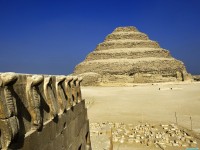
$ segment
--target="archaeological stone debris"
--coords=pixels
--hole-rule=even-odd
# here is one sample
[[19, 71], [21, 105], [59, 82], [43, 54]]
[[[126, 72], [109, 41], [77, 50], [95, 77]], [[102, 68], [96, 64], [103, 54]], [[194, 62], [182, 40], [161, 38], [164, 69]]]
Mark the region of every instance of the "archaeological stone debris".
[[194, 80], [196, 81], [200, 81], [200, 75], [193, 75]]
[[[184, 150], [188, 147], [193, 148], [195, 148], [199, 146], [198, 142], [196, 142], [200, 139], [197, 139], [185, 129], [179, 127], [178, 125], [174, 124], [157, 124], [141, 123], [137, 125], [120, 123], [106, 122], [102, 123], [90, 123], [90, 129], [92, 142], [92, 146], [94, 150], [97, 150], [101, 147], [110, 147], [113, 145], [120, 145], [124, 144], [135, 145], [132, 147], [141, 146], [145, 149], [154, 149], [156, 148], [164, 150], [165, 149], [173, 149]], [[97, 138], [102, 141], [100, 142], [93, 143], [93, 139], [94, 139]], [[106, 134], [109, 130], [112, 134]], [[109, 137], [111, 137], [112, 141], [111, 143]], [[104, 141], [100, 139], [102, 139], [103, 136]], [[106, 133], [105, 132], [105, 128], [106, 130], [107, 128]]]
[[164, 82], [185, 81], [192, 80], [192, 76], [187, 72], [184, 63], [172, 57], [169, 51], [164, 49], [160, 47], [158, 43], [149, 39], [147, 35], [139, 31], [135, 27], [131, 26], [129, 27], [119, 27], [115, 29], [112, 33], [107, 36], [103, 42], [97, 45], [96, 49], [87, 56], [86, 59], [75, 67], [74, 74], [84, 78], [82, 85], [102, 85], [108, 83], [147, 83]]
[[4, 150], [11, 149], [21, 149], [25, 150], [29, 149], [36, 150], [49, 150], [60, 149], [83, 150], [91, 150], [89, 127], [89, 122], [87, 116], [87, 110], [85, 106], [85, 101], [82, 99], [80, 85], [82, 79], [75, 76], [36, 75], [28, 74], [20, 74], [9, 72], [7, 73], [0, 73], [0, 149]]

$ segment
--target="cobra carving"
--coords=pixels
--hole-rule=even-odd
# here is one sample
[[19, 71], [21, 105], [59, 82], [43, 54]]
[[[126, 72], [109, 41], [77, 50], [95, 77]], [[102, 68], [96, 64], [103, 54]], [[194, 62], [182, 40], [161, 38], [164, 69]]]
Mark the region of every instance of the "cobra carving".
[[73, 105], [77, 105], [75, 104], [78, 103], [78, 98], [77, 93], [76, 82], [78, 79], [79, 78], [75, 76], [75, 78], [74, 76], [72, 82], [70, 82], [71, 87], [72, 91], [72, 93]]
[[44, 79], [44, 86], [43, 84], [44, 92], [45, 100], [46, 100], [48, 107], [49, 105], [51, 118], [52, 119], [57, 115], [58, 111], [57, 105], [53, 91], [52, 86], [52, 77], [50, 76], [46, 77]]
[[13, 95], [14, 90], [13, 89], [13, 84], [17, 81], [18, 77], [17, 74], [13, 73], [2, 73], [0, 76], [1, 79], [0, 84], [0, 123], [1, 137], [1, 141], [2, 149], [7, 149], [9, 146], [12, 140], [13, 139], [14, 139], [19, 131], [19, 124], [17, 116], [17, 111], [16, 100], [14, 96]]
[[66, 107], [66, 102], [65, 95], [62, 85], [63, 81], [64, 82], [66, 78], [65, 76], [56, 76], [55, 89], [56, 89], [55, 93], [56, 91], [56, 97], [58, 101], [60, 109], [60, 112], [63, 113], [65, 111]]
[[28, 104], [28, 110], [31, 116], [31, 120], [32, 128], [37, 129], [39, 129], [41, 127], [42, 123], [42, 121], [40, 109], [40, 94], [38, 88], [38, 86], [43, 80], [44, 79], [42, 75], [34, 75], [32, 76], [28, 76], [27, 78], [26, 93]]
[[67, 99], [67, 109], [70, 109], [71, 108], [73, 104], [72, 97], [72, 91], [70, 83], [73, 79], [71, 76], [67, 76], [65, 82], [65, 92]]
[[80, 79], [79, 77], [77, 81], [76, 79], [76, 89], [78, 102], [82, 101], [82, 96], [81, 92], [80, 83], [81, 83], [83, 79], [80, 77]]

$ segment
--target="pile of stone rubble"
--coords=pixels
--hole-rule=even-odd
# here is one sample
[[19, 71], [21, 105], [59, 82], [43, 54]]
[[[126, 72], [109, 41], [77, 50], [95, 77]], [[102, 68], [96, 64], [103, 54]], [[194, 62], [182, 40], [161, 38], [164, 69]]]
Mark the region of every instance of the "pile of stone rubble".
[[99, 149], [106, 150], [111, 150], [112, 148], [112, 134], [111, 127], [110, 125], [112, 124], [102, 123], [91, 123], [90, 126], [90, 133], [92, 148], [94, 150], [101, 150]]
[[126, 144], [132, 144], [136, 143], [148, 146], [154, 146], [162, 148], [160, 149], [165, 149], [170, 146], [171, 147], [197, 147], [197, 140], [189, 134], [186, 130], [182, 129], [179, 129], [177, 125], [173, 124], [169, 124], [151, 125], [147, 123], [143, 124], [140, 124], [136, 126], [132, 125], [134, 124], [114, 123], [110, 123], [106, 122], [108, 123], [91, 123], [90, 126], [91, 134], [101, 135], [101, 134], [105, 132], [105, 127], [108, 131], [108, 127], [110, 128], [112, 135], [111, 133], [112, 138], [112, 142], [117, 142]]

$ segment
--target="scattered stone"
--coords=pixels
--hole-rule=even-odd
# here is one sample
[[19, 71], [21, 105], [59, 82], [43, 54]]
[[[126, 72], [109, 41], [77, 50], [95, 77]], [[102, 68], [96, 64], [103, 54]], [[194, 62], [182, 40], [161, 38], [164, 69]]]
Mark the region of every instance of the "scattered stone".
[[196, 81], [200, 81], [200, 75], [193, 75], [194, 80]]
[[[153, 145], [162, 149], [167, 149], [167, 147], [193, 147], [197, 146], [197, 141], [190, 135], [185, 131], [184, 130], [180, 130], [177, 125], [173, 124], [167, 125], [168, 124], [155, 125], [151, 125], [147, 123], [143, 124], [140, 124], [134, 127], [132, 124], [116, 123], [107, 123], [103, 122], [105, 123], [92, 123], [90, 126], [91, 133], [91, 137], [93, 136], [92, 134], [95, 134], [99, 136], [98, 134], [102, 132], [103, 134], [103, 129], [107, 126], [112, 129], [112, 142], [118, 142], [122, 144], [124, 143], [128, 143], [130, 144], [135, 143], [139, 143], [143, 145], [149, 146]], [[169, 129], [164, 129], [167, 128]]]

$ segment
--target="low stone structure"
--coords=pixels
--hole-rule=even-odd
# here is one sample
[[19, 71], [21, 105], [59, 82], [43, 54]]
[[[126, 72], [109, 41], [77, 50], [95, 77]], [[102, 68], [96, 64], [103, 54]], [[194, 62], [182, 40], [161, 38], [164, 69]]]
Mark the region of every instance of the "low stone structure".
[[82, 99], [80, 86], [81, 78], [70, 76], [61, 76], [39, 75], [26, 74], [6, 73], [1, 73], [0, 76], [0, 140], [1, 138], [0, 148], [4, 150], [9, 149], [16, 149], [49, 150], [60, 149], [82, 150], [91, 149], [90, 139], [89, 124], [87, 116], [87, 110], [85, 107], [85, 101]]
[[[137, 146], [141, 146], [145, 149], [155, 149], [156, 146], [160, 149], [179, 149], [194, 148], [199, 147], [199, 137], [196, 137], [186, 129], [182, 128], [175, 124], [157, 124], [141, 123], [135, 126], [133, 124], [115, 123], [111, 122], [107, 122], [105, 123], [92, 123], [90, 124], [91, 132], [91, 139], [92, 141], [96, 139], [96, 137], [102, 137], [102, 133], [104, 133], [105, 128], [110, 128], [112, 132], [110, 135], [112, 136], [112, 142], [108, 139], [108, 136], [104, 137], [104, 141], [100, 140], [104, 142], [101, 142], [101, 146], [108, 144], [106, 143], [113, 143], [113, 145], [117, 145], [118, 143], [126, 145], [131, 145], [133, 149]], [[95, 147], [100, 147], [98, 142], [92, 143], [94, 148]]]
[[193, 75], [194, 80], [196, 81], [200, 81], [200, 75]]
[[150, 40], [146, 34], [139, 32], [136, 28], [131, 26], [132, 27], [119, 27], [115, 29], [112, 33], [108, 35], [102, 43], [98, 44], [95, 50], [88, 55], [84, 61], [77, 65], [73, 73], [84, 78], [83, 85], [102, 85], [108, 83], [144, 83], [151, 82], [149, 83], [160, 82], [168, 82], [181, 81], [192, 80], [191, 75], [187, 73], [185, 66], [182, 62], [173, 58], [168, 50], [162, 49], [157, 42]]

